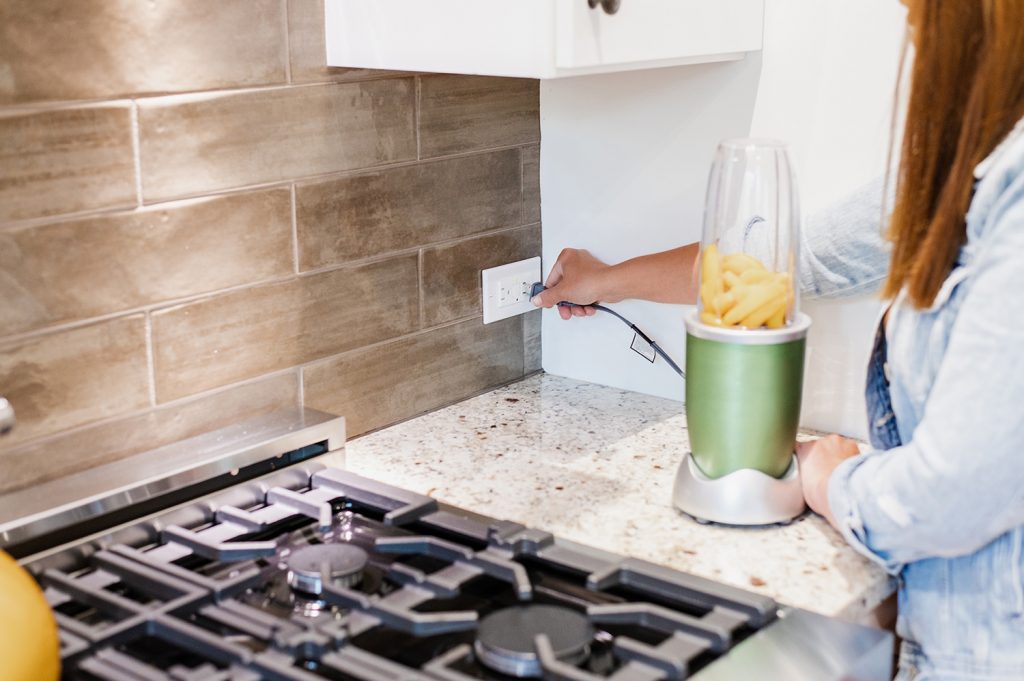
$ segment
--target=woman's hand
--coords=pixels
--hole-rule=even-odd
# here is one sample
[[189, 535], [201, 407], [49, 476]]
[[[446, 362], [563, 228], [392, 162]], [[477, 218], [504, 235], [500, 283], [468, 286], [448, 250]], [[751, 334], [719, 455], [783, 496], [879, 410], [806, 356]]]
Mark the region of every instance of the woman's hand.
[[855, 441], [833, 434], [814, 441], [798, 443], [796, 448], [804, 497], [808, 505], [812, 510], [826, 518], [832, 526], [836, 526], [835, 520], [832, 516], [828, 498], [828, 482], [835, 468], [846, 459], [857, 455], [861, 452]]
[[585, 250], [567, 248], [562, 250], [545, 283], [548, 288], [533, 298], [533, 302], [537, 307], [550, 308], [562, 301], [579, 303], [580, 307], [558, 307], [559, 315], [564, 319], [568, 319], [572, 316], [592, 316], [596, 310], [587, 304], [601, 301], [610, 302], [618, 302], [604, 284], [612, 267], [597, 259]]

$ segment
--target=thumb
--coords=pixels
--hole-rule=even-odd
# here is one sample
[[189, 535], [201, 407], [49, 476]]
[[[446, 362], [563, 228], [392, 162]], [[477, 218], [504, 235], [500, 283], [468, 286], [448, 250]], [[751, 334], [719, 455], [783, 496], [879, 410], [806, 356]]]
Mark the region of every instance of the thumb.
[[546, 308], [550, 308], [556, 305], [561, 299], [561, 294], [559, 285], [543, 290], [532, 298], [533, 304], [537, 307]]

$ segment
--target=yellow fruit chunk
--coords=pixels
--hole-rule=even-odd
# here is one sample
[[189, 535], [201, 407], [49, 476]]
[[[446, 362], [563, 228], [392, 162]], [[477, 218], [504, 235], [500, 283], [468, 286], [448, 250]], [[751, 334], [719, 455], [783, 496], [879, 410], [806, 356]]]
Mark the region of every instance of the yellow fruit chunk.
[[739, 278], [740, 282], [746, 284], [753, 284], [776, 278], [776, 273], [770, 272], [766, 270], [748, 269], [739, 274]]
[[730, 291], [721, 293], [713, 299], [713, 308], [717, 315], [721, 315], [725, 313], [735, 305], [736, 301], [736, 294], [734, 289]]
[[775, 282], [748, 286], [748, 292], [723, 318], [723, 322], [728, 325], [738, 324], [759, 308], [774, 298], [779, 297], [784, 297], [785, 291], [783, 287]]
[[712, 313], [708, 312], [700, 312], [700, 318], [703, 323], [719, 327], [723, 326], [722, 320], [716, 315]]
[[717, 312], [714, 303], [718, 296], [716, 296], [711, 293], [711, 289], [708, 283], [702, 283], [700, 289], [701, 300], [705, 310], [713, 310]]
[[735, 253], [723, 257], [721, 261], [722, 270], [739, 275], [750, 269], [759, 270], [765, 270], [764, 265], [754, 257], [743, 253]]
[[786, 305], [786, 298], [784, 290], [780, 289], [778, 294], [762, 305], [740, 322], [741, 325], [750, 329], [755, 329], [762, 326], [780, 310], [784, 312]]
[[4, 681], [56, 681], [60, 675], [59, 641], [54, 616], [35, 580], [6, 553], [0, 550], [0, 678]]
[[791, 276], [784, 272], [777, 272], [767, 269], [759, 260], [745, 253], [737, 253], [721, 256], [715, 243], [703, 249], [701, 261], [700, 301], [702, 305], [700, 319], [703, 323], [719, 327], [772, 328], [782, 328], [786, 322], [786, 311], [793, 304], [794, 296]]
[[711, 299], [723, 291], [723, 287], [721, 279], [721, 271], [720, 260], [716, 244], [711, 244], [705, 250], [702, 259], [701, 275], [702, 285], [708, 286], [708, 293]]

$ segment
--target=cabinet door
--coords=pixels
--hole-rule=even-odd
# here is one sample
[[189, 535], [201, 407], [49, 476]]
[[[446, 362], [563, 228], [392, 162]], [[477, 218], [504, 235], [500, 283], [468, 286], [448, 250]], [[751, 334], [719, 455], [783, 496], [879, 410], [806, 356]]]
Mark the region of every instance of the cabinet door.
[[762, 42], [763, 0], [622, 0], [617, 14], [608, 15], [599, 6], [591, 10], [587, 0], [558, 0], [556, 23], [556, 60], [558, 69], [591, 69], [604, 66], [625, 65], [638, 62], [669, 62], [715, 55], [723, 56], [760, 49]]

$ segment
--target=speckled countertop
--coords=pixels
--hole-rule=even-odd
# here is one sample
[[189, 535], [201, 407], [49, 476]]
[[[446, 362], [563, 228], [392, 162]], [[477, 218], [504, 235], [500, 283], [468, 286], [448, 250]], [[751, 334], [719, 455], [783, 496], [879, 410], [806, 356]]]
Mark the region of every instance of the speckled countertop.
[[543, 374], [348, 442], [344, 455], [346, 467], [354, 472], [434, 497], [455, 506], [553, 532], [559, 536], [621, 554], [637, 557], [765, 594], [787, 604], [856, 621], [869, 621], [873, 611], [895, 588], [885, 574], [856, 553], [819, 516], [807, 514], [786, 527], [743, 529], [701, 525], [673, 508], [671, 494], [675, 471], [688, 445], [686, 421], [678, 402]]

